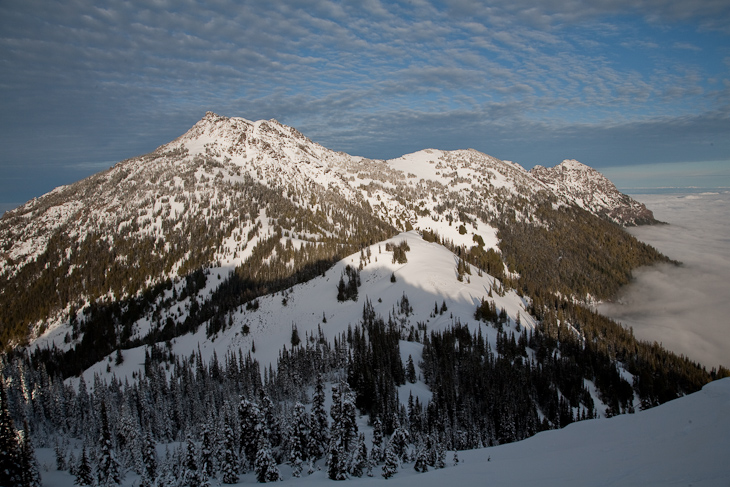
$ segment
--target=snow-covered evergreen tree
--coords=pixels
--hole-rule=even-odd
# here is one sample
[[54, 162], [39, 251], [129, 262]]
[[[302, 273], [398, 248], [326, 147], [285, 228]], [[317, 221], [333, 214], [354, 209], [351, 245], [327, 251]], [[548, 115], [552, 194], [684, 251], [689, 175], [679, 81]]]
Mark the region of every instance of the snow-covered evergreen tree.
[[352, 460], [349, 471], [355, 477], [361, 477], [368, 470], [369, 464], [369, 459], [367, 447], [365, 443], [365, 438], [364, 433], [360, 433], [355, 446], [355, 450], [352, 456]]
[[191, 435], [188, 433], [186, 440], [186, 448], [185, 455], [182, 467], [181, 482], [181, 486], [194, 487], [199, 487], [208, 484], [208, 480], [198, 466], [198, 454], [197, 449]]
[[224, 437], [223, 451], [221, 464], [222, 480], [224, 484], [233, 484], [238, 482], [238, 471], [239, 459], [236, 452], [235, 441], [235, 434], [232, 427], [227, 421], [225, 426]]
[[41, 478], [37, 460], [36, 459], [35, 453], [29, 433], [29, 429], [27, 421], [25, 421], [24, 425], [22, 442], [20, 452], [20, 465], [22, 476], [22, 481], [21, 485], [24, 487], [41, 487]]
[[280, 480], [280, 474], [277, 466], [271, 451], [271, 447], [266, 437], [262, 435], [259, 444], [254, 466], [257, 480], [261, 483], [276, 481]]
[[400, 465], [400, 461], [391, 440], [388, 444], [385, 450], [385, 458], [384, 463], [382, 469], [382, 476], [387, 479], [391, 477], [396, 473], [397, 473]]
[[329, 426], [325, 404], [325, 397], [324, 382], [321, 374], [319, 374], [316, 381], [315, 390], [312, 402], [311, 444], [310, 455], [320, 459], [327, 451], [329, 440]]
[[256, 458], [259, 441], [262, 434], [262, 423], [260, 411], [257, 405], [244, 398], [240, 402], [238, 411], [240, 424], [240, 445], [241, 451], [245, 456], [246, 467], [250, 468], [253, 464]]
[[428, 451], [424, 444], [419, 444], [419, 445], [416, 451], [414, 468], [418, 473], [423, 473], [428, 471]]
[[85, 445], [82, 449], [81, 457], [79, 461], [79, 465], [75, 469], [75, 479], [74, 484], [81, 486], [90, 486], [94, 484], [94, 480], [92, 474], [92, 469], [86, 450]]
[[383, 460], [384, 453], [383, 444], [383, 426], [382, 421], [377, 416], [373, 422], [373, 432], [372, 443], [373, 443], [370, 454], [371, 456], [371, 462], [374, 465], [381, 463]]
[[297, 478], [301, 476], [304, 462], [308, 457], [307, 447], [309, 428], [309, 418], [305, 408], [299, 401], [295, 405], [289, 431], [289, 459], [292, 469], [292, 475]]
[[121, 478], [120, 465], [116, 457], [112, 443], [112, 439], [106, 405], [103, 401], [101, 404], [101, 424], [100, 453], [99, 462], [97, 466], [97, 482], [100, 487], [107, 487], [112, 485], [121, 483]]
[[144, 466], [142, 474], [142, 480], [141, 487], [147, 487], [151, 486], [157, 477], [158, 462], [154, 439], [150, 430], [144, 435], [142, 450], [142, 461]]
[[209, 479], [214, 477], [216, 473], [216, 469], [213, 442], [213, 433], [207, 423], [203, 427], [200, 461], [200, 470], [205, 477]]
[[0, 377], [0, 485], [18, 485], [21, 480], [20, 459], [20, 451], [17, 439], [17, 435], [14, 424], [9, 412], [7, 396], [5, 389], [3, 378]]
[[332, 406], [330, 412], [333, 421], [330, 436], [330, 441], [328, 453], [328, 476], [334, 480], [341, 480], [347, 477], [352, 460], [357, 434], [355, 396], [346, 381], [341, 381], [332, 390]]

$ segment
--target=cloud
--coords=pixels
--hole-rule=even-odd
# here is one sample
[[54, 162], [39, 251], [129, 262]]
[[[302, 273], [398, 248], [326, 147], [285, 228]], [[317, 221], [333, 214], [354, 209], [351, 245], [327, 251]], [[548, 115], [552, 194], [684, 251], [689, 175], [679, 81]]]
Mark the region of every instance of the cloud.
[[727, 278], [730, 274], [730, 226], [726, 218], [730, 208], [730, 191], [717, 194], [679, 195], [644, 195], [640, 197], [660, 220], [668, 221], [671, 225], [637, 228], [630, 232], [672, 258], [683, 261], [683, 266], [661, 265], [643, 269], [635, 273], [635, 280], [620, 297], [618, 303], [600, 306], [599, 310], [632, 327], [636, 336], [644, 340], [661, 342], [666, 348], [685, 355], [709, 368], [722, 364], [727, 366], [730, 343], [727, 318], [730, 314], [730, 288], [727, 284]]
[[[525, 0], [483, 2], [468, 0], [410, 3], [321, 1], [252, 2], [243, 5], [229, 0], [201, 4], [133, 1], [100, 5], [90, 0], [66, 4], [38, 0], [0, 2], [0, 155], [4, 165], [124, 159], [148, 151], [182, 133], [208, 110], [253, 119], [277, 118], [336, 150], [351, 150], [372, 157], [396, 157], [406, 150], [438, 141], [445, 148], [469, 146], [527, 164], [573, 156], [608, 164], [609, 159], [652, 157], [651, 152], [685, 158], [696, 150], [700, 159], [717, 158], [711, 149], [681, 134], [697, 135], [701, 127], [716, 135], [726, 128], [725, 118], [715, 118], [716, 126], [686, 124], [680, 135], [687, 145], [677, 151], [675, 140], [651, 131], [682, 124], [682, 120], [709, 121], [709, 115], [730, 103], [730, 88], [722, 86], [727, 66], [712, 43], [725, 38], [715, 33], [672, 38], [672, 26], [666, 23], [681, 20], [699, 31], [709, 18], [728, 19], [728, 9], [721, 2], [685, 7], [685, 4], [671, 0], [595, 2], [552, 0], [536, 5]], [[702, 60], [687, 60], [687, 46], [703, 48]], [[727, 149], [727, 137], [715, 137], [714, 153]], [[647, 146], [645, 136], [656, 139], [658, 146]]]

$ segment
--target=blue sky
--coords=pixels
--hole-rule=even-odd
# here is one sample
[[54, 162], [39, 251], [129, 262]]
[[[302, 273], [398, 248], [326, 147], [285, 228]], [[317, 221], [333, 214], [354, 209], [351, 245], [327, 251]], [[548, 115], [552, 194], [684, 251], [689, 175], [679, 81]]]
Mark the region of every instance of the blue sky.
[[120, 160], [146, 153], [182, 134], [208, 111], [255, 120], [276, 118], [330, 148], [372, 158], [390, 158], [429, 147], [444, 149], [473, 148], [526, 166], [552, 165], [570, 157], [600, 169], [647, 165], [648, 174], [713, 162], [723, 177], [711, 179], [714, 186], [730, 186], [730, 3], [726, 0], [562, 0], [426, 1], [302, 1], [163, 0], [93, 1], [3, 0], [0, 4], [0, 206], [16, 204], [103, 169]]

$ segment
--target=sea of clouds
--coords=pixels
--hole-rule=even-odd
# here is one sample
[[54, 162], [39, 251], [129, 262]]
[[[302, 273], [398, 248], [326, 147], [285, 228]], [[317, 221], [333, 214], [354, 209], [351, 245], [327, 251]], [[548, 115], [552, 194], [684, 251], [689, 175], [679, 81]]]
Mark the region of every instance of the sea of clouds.
[[655, 217], [669, 225], [639, 227], [628, 230], [637, 238], [653, 246], [671, 258], [682, 262], [682, 266], [662, 265], [639, 269], [634, 273], [635, 281], [624, 289], [615, 302], [599, 305], [599, 311], [633, 328], [634, 334], [640, 339], [659, 342], [672, 351], [683, 354], [709, 368], [719, 365], [730, 366], [730, 217], [730, 191], [709, 193], [633, 195], [654, 211]]

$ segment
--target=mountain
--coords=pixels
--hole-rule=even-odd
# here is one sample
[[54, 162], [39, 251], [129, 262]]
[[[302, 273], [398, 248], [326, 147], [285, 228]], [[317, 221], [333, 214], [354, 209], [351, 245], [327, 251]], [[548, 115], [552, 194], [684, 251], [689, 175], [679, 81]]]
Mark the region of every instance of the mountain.
[[[149, 154], [120, 162], [110, 169], [26, 203], [0, 219], [0, 344], [5, 351], [0, 362], [16, 422], [27, 418], [39, 444], [78, 439], [91, 445], [107, 434], [125, 454], [126, 468], [140, 470], [140, 437], [163, 444], [188, 437], [188, 456], [205, 440], [201, 425], [218, 434], [230, 426], [237, 452], [247, 451], [247, 468], [252, 469], [257, 445], [270, 445], [272, 461], [281, 465], [301, 450], [284, 439], [293, 428], [301, 428], [301, 441], [310, 445], [313, 464], [327, 457], [329, 478], [355, 476], [364, 469], [355, 422], [374, 436], [376, 417], [393, 445], [387, 459], [385, 443], [369, 465], [402, 464], [423, 453], [422, 462], [436, 462], [445, 448], [461, 450], [512, 442], [584, 419], [610, 416], [649, 408], [697, 390], [726, 370], [708, 372], [687, 358], [634, 338], [630, 331], [593, 311], [590, 304], [612, 296], [631, 279], [632, 268], [669, 260], [616, 225], [651, 221], [633, 216], [633, 203], [596, 172], [576, 163], [563, 163], [557, 180], [548, 169], [533, 172], [473, 150], [447, 151], [428, 149], [383, 162], [329, 150], [275, 120], [254, 122], [209, 113], [186, 133]], [[313, 416], [324, 407], [323, 380], [331, 387], [330, 417], [321, 413], [318, 427], [334, 435], [329, 443], [295, 403], [304, 402]], [[169, 471], [181, 474], [182, 450], [165, 461]]]
[[645, 205], [618, 191], [615, 185], [597, 171], [575, 160], [565, 160], [552, 168], [548, 168], [538, 165], [532, 168], [529, 172], [537, 179], [546, 185], [557, 194], [596, 215], [624, 226], [630, 226], [659, 223], [654, 219], [653, 214]]

